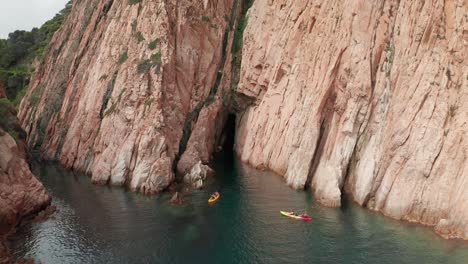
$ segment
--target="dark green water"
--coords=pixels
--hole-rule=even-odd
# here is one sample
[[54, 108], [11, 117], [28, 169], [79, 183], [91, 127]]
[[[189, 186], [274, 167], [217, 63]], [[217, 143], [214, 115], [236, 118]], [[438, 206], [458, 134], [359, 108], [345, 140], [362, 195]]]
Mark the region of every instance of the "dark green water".
[[[53, 197], [58, 212], [49, 220], [29, 227], [14, 238], [13, 249], [17, 257], [34, 258], [43, 263], [392, 263], [468, 263], [468, 242], [448, 241], [440, 238], [428, 228], [392, 220], [349, 203], [342, 209], [325, 208], [315, 204], [309, 192], [297, 192], [287, 187], [279, 176], [250, 169], [234, 161], [218, 159], [215, 166], [218, 174], [204, 190], [193, 192], [186, 205], [181, 207], [168, 205], [169, 195], [148, 197], [128, 192], [123, 189], [91, 185], [88, 177], [71, 173], [52, 165], [35, 164], [34, 169]], [[292, 209], [301, 210], [306, 207], [314, 218], [311, 222], [296, 221], [279, 215], [279, 210]], [[217, 189], [223, 195], [217, 204], [207, 205], [208, 196]]]

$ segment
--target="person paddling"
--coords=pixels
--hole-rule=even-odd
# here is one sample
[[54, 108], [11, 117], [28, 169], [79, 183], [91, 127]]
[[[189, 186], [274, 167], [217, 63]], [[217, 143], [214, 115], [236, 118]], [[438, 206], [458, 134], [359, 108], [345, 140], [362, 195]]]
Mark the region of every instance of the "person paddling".
[[212, 194], [208, 200], [209, 203], [212, 203], [218, 200], [220, 196], [220, 194], [217, 190], [216, 192]]

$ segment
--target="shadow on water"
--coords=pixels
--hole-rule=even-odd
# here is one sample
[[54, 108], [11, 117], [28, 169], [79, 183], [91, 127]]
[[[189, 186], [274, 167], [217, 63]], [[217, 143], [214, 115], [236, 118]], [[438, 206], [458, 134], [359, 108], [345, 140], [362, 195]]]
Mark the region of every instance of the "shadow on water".
[[[13, 238], [13, 250], [17, 257], [34, 258], [43, 263], [305, 263], [468, 263], [468, 243], [457, 241], [448, 241], [438, 237], [428, 228], [398, 222], [361, 208], [348, 201], [342, 209], [325, 208], [316, 204], [310, 192], [295, 191], [286, 186], [282, 178], [269, 172], [255, 170], [239, 162], [229, 150], [217, 154], [213, 165], [217, 174], [203, 190], [193, 191], [184, 206], [173, 206], [168, 203], [170, 194], [150, 197], [128, 192], [124, 188], [97, 186], [93, 185], [87, 176], [70, 172], [52, 164], [34, 163], [33, 168], [53, 197], [53, 202], [58, 208], [58, 212], [47, 221], [26, 228]], [[298, 221], [280, 216], [279, 210], [306, 210], [314, 217], [311, 222]], [[222, 198], [211, 206], [206, 202], [210, 194], [218, 189]], [[232, 145], [224, 145], [226, 150], [232, 149]]]

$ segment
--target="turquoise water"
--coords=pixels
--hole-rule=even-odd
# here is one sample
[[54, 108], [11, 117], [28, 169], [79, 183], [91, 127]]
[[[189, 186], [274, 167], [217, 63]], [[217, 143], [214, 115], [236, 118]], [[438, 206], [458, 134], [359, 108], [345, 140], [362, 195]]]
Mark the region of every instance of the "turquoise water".
[[[468, 263], [468, 242], [444, 240], [436, 235], [428, 228], [392, 220], [349, 203], [340, 209], [326, 208], [316, 204], [309, 192], [298, 192], [288, 188], [280, 177], [270, 173], [253, 170], [228, 157], [217, 159], [215, 166], [218, 173], [202, 191], [193, 191], [184, 206], [169, 206], [170, 194], [153, 197], [149, 197], [129, 192], [122, 188], [97, 186], [91, 184], [88, 177], [72, 173], [50, 164], [33, 164], [33, 168], [52, 195], [59, 212], [47, 221], [28, 227], [15, 236], [12, 243], [16, 257], [34, 258], [41, 263], [393, 263]], [[279, 210], [302, 210], [307, 209], [314, 219], [308, 223], [280, 216]], [[222, 196], [216, 204], [208, 205], [206, 201], [214, 190], [219, 190]]]

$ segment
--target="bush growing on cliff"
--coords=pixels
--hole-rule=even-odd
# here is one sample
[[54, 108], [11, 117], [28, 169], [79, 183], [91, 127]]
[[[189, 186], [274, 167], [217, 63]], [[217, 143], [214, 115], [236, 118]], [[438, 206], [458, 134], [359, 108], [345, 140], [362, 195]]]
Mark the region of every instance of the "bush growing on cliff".
[[162, 55], [161, 51], [158, 51], [158, 52], [154, 54], [148, 59], [142, 61], [138, 64], [137, 69], [138, 73], [141, 74], [147, 73], [150, 69], [151, 67], [158, 66], [158, 67], [162, 65]]
[[138, 73], [141, 74], [148, 72], [151, 66], [151, 61], [148, 59], [143, 61], [138, 64], [137, 69]]
[[6, 87], [7, 95], [10, 100], [15, 100], [18, 98], [17, 94], [25, 88], [29, 83], [30, 77], [34, 71], [30, 65], [36, 59], [41, 59], [45, 53], [49, 42], [53, 35], [61, 26], [70, 12], [72, 4], [70, 0], [62, 11], [61, 11], [52, 19], [43, 24], [40, 28], [34, 28], [30, 31], [24, 31], [18, 30], [9, 34], [8, 39], [0, 39], [0, 80]]
[[247, 17], [245, 16], [243, 16], [239, 18], [238, 27], [234, 35], [233, 45], [232, 50], [233, 48], [233, 53], [237, 53], [242, 49], [243, 45], [243, 33], [247, 25]]
[[12, 105], [8, 98], [0, 98], [0, 117], [5, 117], [8, 110]]
[[137, 42], [140, 43], [145, 40], [141, 32], [139, 32], [141, 31], [137, 32]]
[[119, 64], [123, 64], [128, 58], [128, 53], [126, 50], [124, 53], [123, 52], [119, 58], [118, 63]]
[[133, 5], [137, 4], [141, 2], [141, 0], [128, 0], [129, 5]]
[[43, 85], [39, 85], [32, 93], [30, 97], [29, 96], [29, 101], [31, 106], [36, 106], [39, 102], [42, 96], [42, 93]]
[[10, 100], [14, 100], [17, 96], [17, 93], [23, 89], [29, 82], [30, 77], [33, 71], [33, 70], [27, 67], [27, 65], [21, 65], [17, 66], [14, 66], [6, 70], [0, 68], [0, 83], [6, 88], [7, 96]]
[[27, 85], [23, 87], [23, 89], [18, 92], [13, 102], [13, 105], [18, 108], [21, 102], [21, 101], [25, 95], [27, 91], [29, 88], [29, 86]]
[[157, 52], [157, 53], [151, 56], [151, 61], [153, 64], [154, 65], [161, 65], [162, 63], [162, 55], [160, 51]]
[[237, 29], [234, 34], [234, 37], [232, 51], [236, 56], [242, 49], [243, 43], [243, 34], [248, 22], [247, 12], [253, 4], [253, 0], [245, 0], [243, 5], [242, 14], [238, 21]]
[[[234, 33], [232, 48], [231, 52], [232, 54], [232, 59], [231, 63], [232, 67], [231, 74], [231, 90], [235, 90], [239, 82], [240, 78], [240, 69], [242, 57], [243, 37], [244, 31], [247, 25], [248, 21], [247, 12], [252, 5], [254, 0], [246, 0], [243, 4], [240, 18], [237, 21], [237, 26]], [[230, 21], [230, 25], [231, 31], [233, 26], [233, 21]]]
[[158, 38], [155, 39], [155, 40], [150, 43], [149, 43], [148, 47], [151, 51], [152, 50], [156, 49], [157, 45], [160, 43], [160, 39]]
[[19, 131], [22, 131], [17, 127], [16, 120], [16, 112], [12, 103], [6, 98], [0, 98], [0, 126], [3, 130], [9, 134], [16, 140], [18, 140], [19, 136]]
[[117, 77], [117, 73], [115, 72], [110, 80], [109, 80], [106, 91], [103, 97], [100, 112], [100, 117], [101, 119], [104, 117], [105, 113], [105, 109], [106, 109], [115, 86], [115, 81]]

